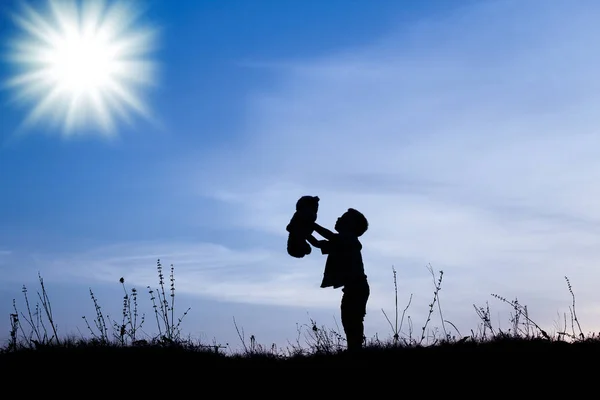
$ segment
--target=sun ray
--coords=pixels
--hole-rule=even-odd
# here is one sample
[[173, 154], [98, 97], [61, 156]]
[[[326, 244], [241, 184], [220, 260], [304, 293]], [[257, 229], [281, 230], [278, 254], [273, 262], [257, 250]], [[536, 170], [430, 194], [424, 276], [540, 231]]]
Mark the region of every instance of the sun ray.
[[113, 82], [115, 81], [109, 83], [110, 91], [118, 97], [121, 101], [123, 103], [134, 109], [139, 113], [143, 115], [147, 115], [147, 110], [142, 102], [132, 93], [131, 89], [125, 87], [119, 82]]
[[76, 104], [78, 100], [76, 97], [73, 97], [72, 99], [71, 97], [67, 110], [66, 114], [65, 112], [64, 124], [66, 127], [67, 131], [72, 131], [72, 129], [75, 124], [76, 117], [76, 113], [75, 112], [77, 108]]
[[121, 107], [122, 99], [119, 98], [119, 96], [114, 94], [114, 92], [107, 92], [106, 96], [102, 100], [104, 106], [112, 111], [112, 113], [116, 114], [130, 126], [133, 122], [129, 113], [126, 113], [122, 110], [125, 110], [125, 107]]
[[33, 84], [45, 80], [47, 71], [41, 70], [32, 72], [24, 73], [9, 80], [6, 83], [7, 86], [14, 87], [26, 86], [33, 89]]
[[50, 112], [51, 108], [56, 106], [56, 101], [60, 98], [62, 90], [58, 87], [55, 87], [42, 98], [35, 106], [26, 119], [26, 124], [31, 125], [36, 123], [46, 115], [47, 115], [54, 120], [58, 120], [58, 113], [54, 114]]
[[94, 106], [98, 113], [103, 126], [106, 132], [113, 134], [116, 128], [114, 124], [112, 115], [105, 99], [100, 96], [96, 93], [94, 93], [91, 100], [94, 104]]
[[33, 37], [30, 39], [36, 39], [43, 43], [50, 45], [58, 38], [57, 32], [53, 26], [45, 20], [43, 18], [40, 14], [27, 5], [24, 5], [24, 13], [27, 15], [22, 15], [14, 14], [13, 16], [14, 22]]
[[105, 9], [106, 4], [105, 1], [89, 1], [83, 3], [82, 12], [82, 18], [83, 26], [92, 31], [96, 30], [102, 27], [102, 19]]
[[99, 133], [108, 136], [114, 136], [119, 121], [130, 123], [135, 115], [151, 120], [151, 112], [143, 98], [144, 90], [156, 84], [156, 62], [149, 57], [154, 48], [158, 33], [156, 29], [139, 24], [141, 9], [132, 7], [134, 3], [123, 1], [103, 1], [48, 0], [46, 12], [24, 5], [20, 13], [12, 16], [22, 35], [11, 42], [11, 52], [8, 59], [18, 67], [18, 71], [4, 82], [4, 86], [14, 91], [15, 99], [31, 104], [23, 123], [28, 127], [46, 120], [62, 125], [62, 134], [70, 135], [79, 130], [83, 133]]
[[115, 63], [114, 74], [116, 76], [120, 79], [125, 79], [133, 83], [144, 85], [153, 85], [154, 83], [155, 68], [153, 64], [145, 61], [121, 61]]
[[58, 28], [59, 32], [68, 33], [76, 33], [80, 12], [78, 12], [77, 6], [74, 0], [64, 0], [60, 1], [51, 1], [49, 4], [51, 13]]

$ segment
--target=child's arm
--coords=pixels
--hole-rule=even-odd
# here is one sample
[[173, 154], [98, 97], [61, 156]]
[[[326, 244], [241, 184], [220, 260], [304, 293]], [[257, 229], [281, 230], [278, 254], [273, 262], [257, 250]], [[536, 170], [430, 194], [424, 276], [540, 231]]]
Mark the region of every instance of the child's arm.
[[321, 241], [317, 240], [312, 234], [306, 238], [309, 243], [313, 246], [317, 248], [321, 248]]
[[330, 252], [331, 242], [327, 240], [318, 240], [312, 235], [307, 236], [307, 241], [312, 245], [317, 248], [320, 248], [322, 254], [329, 254]]
[[327, 240], [318, 240], [312, 235], [307, 236], [307, 241], [315, 247], [320, 249], [322, 254], [330, 254], [331, 242]]
[[332, 240], [335, 236], [335, 234], [331, 231], [321, 226], [317, 223], [315, 221], [314, 225], [314, 229], [317, 233], [323, 237], [328, 240]]

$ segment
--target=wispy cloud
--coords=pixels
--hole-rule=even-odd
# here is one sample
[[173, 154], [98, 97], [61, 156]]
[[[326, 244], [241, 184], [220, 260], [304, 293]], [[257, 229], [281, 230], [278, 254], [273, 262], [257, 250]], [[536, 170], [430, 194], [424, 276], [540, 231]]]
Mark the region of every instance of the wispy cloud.
[[173, 263], [176, 291], [222, 301], [307, 307], [331, 307], [331, 296], [319, 288], [322, 263], [315, 259], [302, 263], [289, 263], [286, 253], [257, 249], [237, 249], [210, 243], [164, 243], [130, 243], [96, 249], [92, 251], [62, 255], [38, 255], [36, 264], [45, 278], [71, 281], [75, 280], [91, 284], [95, 282], [117, 282], [122, 276], [132, 286], [158, 287], [157, 259], [161, 259], [166, 288], [169, 287], [170, 264]]
[[600, 99], [595, 76], [600, 63], [600, 53], [594, 50], [600, 31], [595, 19], [600, 13], [599, 5], [590, 1], [578, 4], [504, 1], [483, 3], [451, 16], [428, 20], [394, 33], [369, 48], [354, 49], [322, 59], [267, 64], [267, 71], [278, 72], [278, 87], [255, 95], [249, 105], [247, 129], [228, 152], [205, 161], [218, 176], [186, 173], [189, 179], [204, 184], [199, 194], [224, 202], [231, 210], [219, 221], [231, 227], [253, 229], [280, 240], [296, 199], [307, 193], [321, 196], [320, 221], [328, 226], [348, 207], [357, 207], [367, 215], [372, 226], [363, 239], [367, 270], [375, 285], [385, 286], [392, 263], [401, 271], [407, 292], [421, 286], [423, 266], [431, 262], [435, 269], [445, 269], [449, 287], [444, 294], [454, 303], [470, 309], [470, 303], [486, 301], [490, 293], [523, 297], [534, 303], [547, 322], [556, 316], [557, 304], [569, 305], [564, 276], [568, 275], [576, 287], [581, 313], [594, 314], [595, 279], [600, 277], [595, 264], [599, 258], [600, 208], [596, 200], [600, 190], [595, 182], [600, 173], [598, 124]]

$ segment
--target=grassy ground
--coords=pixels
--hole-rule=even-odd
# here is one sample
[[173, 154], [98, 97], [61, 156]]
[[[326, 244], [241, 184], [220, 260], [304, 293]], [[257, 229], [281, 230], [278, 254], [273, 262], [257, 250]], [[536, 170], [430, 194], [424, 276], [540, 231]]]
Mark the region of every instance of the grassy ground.
[[359, 353], [353, 354], [345, 352], [284, 356], [265, 353], [230, 355], [186, 347], [170, 346], [126, 346], [126, 347], [86, 344], [74, 346], [52, 346], [41, 349], [24, 349], [17, 352], [4, 353], [0, 358], [0, 363], [5, 366], [20, 367], [28, 365], [52, 365], [58, 362], [66, 366], [65, 373], [70, 367], [88, 369], [100, 364], [111, 365], [129, 365], [133, 362], [138, 365], [194, 365], [196, 369], [209, 369], [217, 367], [346, 367], [361, 367], [370, 368], [388, 365], [431, 365], [450, 367], [465, 363], [482, 366], [490, 362], [500, 363], [518, 360], [552, 359], [556, 362], [567, 357], [589, 362], [595, 364], [600, 354], [600, 342], [591, 340], [577, 343], [553, 342], [543, 339], [513, 339], [505, 338], [483, 343], [468, 342], [418, 347], [369, 346]]
[[[594, 335], [583, 335], [575, 311], [575, 299], [569, 280], [565, 278], [573, 299], [568, 333], [566, 318], [564, 329], [551, 336], [530, 319], [527, 308], [514, 301], [494, 296], [514, 308], [509, 331], [495, 330], [489, 319], [490, 312], [488, 307], [475, 307], [482, 324], [468, 336], [457, 335], [458, 331], [448, 320], [438, 336], [427, 333], [427, 327], [436, 308], [440, 315], [439, 298], [443, 274], [440, 270], [438, 277], [430, 268], [434, 289], [434, 295], [425, 324], [417, 333], [403, 334], [402, 327], [406, 310], [399, 310], [396, 297], [395, 315], [388, 319], [392, 333], [388, 340], [365, 339], [365, 348], [356, 354], [345, 351], [344, 337], [336, 331], [317, 326], [313, 320], [308, 326], [306, 346], [294, 345], [282, 350], [257, 344], [252, 336], [247, 344], [241, 334], [242, 351], [232, 352], [216, 343], [204, 344], [182, 337], [180, 326], [190, 309], [177, 316], [174, 309], [175, 300], [174, 269], [172, 265], [166, 280], [159, 260], [157, 264], [158, 289], [148, 288], [153, 307], [158, 334], [149, 337], [141, 332], [147, 317], [138, 314], [138, 294], [135, 288], [127, 289], [123, 278], [123, 312], [118, 321], [105, 316], [92, 291], [89, 295], [95, 306], [96, 316], [92, 321], [84, 320], [90, 336], [61, 338], [53, 321], [52, 308], [41, 276], [37, 302], [33, 306], [29, 301], [27, 288], [23, 288], [26, 310], [20, 312], [14, 304], [14, 311], [10, 316], [12, 325], [9, 343], [0, 350], [0, 365], [4, 371], [25, 371], [32, 366], [50, 366], [60, 364], [63, 373], [85, 370], [105, 365], [126, 369], [157, 367], [172, 372], [179, 367], [194, 365], [194, 370], [218, 367], [345, 367], [390, 368], [407, 376], [413, 371], [421, 374], [429, 369], [460, 370], [468, 363], [470, 373], [480, 373], [494, 363], [508, 363], [506, 371], [510, 372], [511, 364], [523, 367], [541, 360], [562, 360], [575, 357], [581, 362], [586, 359], [595, 364], [600, 354], [600, 338]], [[551, 363], [539, 367], [552, 368]]]

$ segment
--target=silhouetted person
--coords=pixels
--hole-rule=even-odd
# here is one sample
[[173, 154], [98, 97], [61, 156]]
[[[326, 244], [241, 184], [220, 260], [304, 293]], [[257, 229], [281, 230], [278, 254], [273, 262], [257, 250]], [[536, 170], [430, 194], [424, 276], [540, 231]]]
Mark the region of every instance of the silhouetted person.
[[355, 209], [349, 208], [342, 216], [338, 218], [334, 228], [338, 233], [332, 232], [314, 222], [314, 231], [327, 240], [318, 240], [311, 234], [307, 240], [314, 246], [321, 249], [322, 254], [328, 255], [321, 285], [322, 288], [331, 287], [335, 288], [343, 287], [343, 293], [341, 301], [341, 318], [347, 341], [349, 351], [358, 350], [362, 348], [364, 337], [364, 318], [366, 314], [366, 307], [370, 292], [369, 286], [365, 272], [361, 253], [362, 245], [358, 238], [368, 230], [368, 222], [364, 215]]
[[306, 239], [312, 234], [314, 229], [313, 225], [317, 218], [319, 197], [315, 196], [303, 196], [296, 202], [296, 210], [289, 223], [286, 228], [288, 232], [287, 247], [288, 254], [297, 258], [301, 258], [311, 253], [311, 248]]

